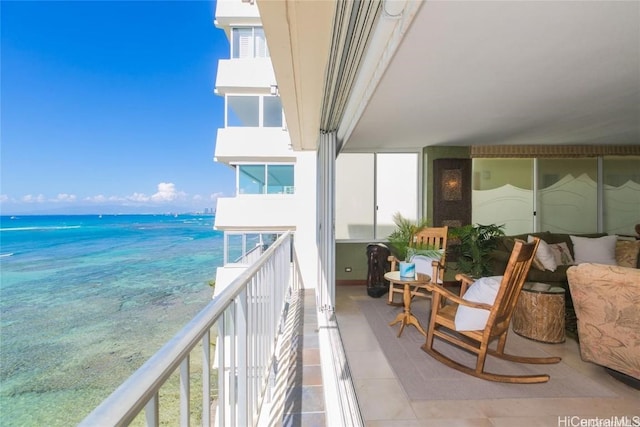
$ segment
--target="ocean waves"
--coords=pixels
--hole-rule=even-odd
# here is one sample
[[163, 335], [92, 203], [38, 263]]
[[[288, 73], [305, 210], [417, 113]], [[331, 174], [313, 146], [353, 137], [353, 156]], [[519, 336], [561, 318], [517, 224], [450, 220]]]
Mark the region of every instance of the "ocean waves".
[[40, 231], [61, 230], [74, 229], [81, 228], [80, 224], [75, 226], [38, 226], [16, 227], [0, 228], [0, 232], [5, 232], [26, 231]]

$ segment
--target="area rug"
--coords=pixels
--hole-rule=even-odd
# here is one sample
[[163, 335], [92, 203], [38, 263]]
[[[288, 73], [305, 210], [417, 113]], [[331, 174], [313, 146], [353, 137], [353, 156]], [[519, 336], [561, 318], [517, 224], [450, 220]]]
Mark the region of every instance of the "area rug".
[[[403, 308], [386, 305], [386, 299], [370, 299], [358, 300], [358, 305], [371, 327], [382, 350], [408, 396], [412, 400], [475, 400], [511, 398], [608, 397], [615, 397], [616, 393], [587, 377], [563, 362], [549, 365], [538, 365], [507, 362], [488, 355], [484, 370], [495, 373], [521, 375], [526, 375], [546, 373], [551, 377], [549, 382], [540, 384], [514, 384], [498, 383], [479, 379], [450, 368], [434, 359], [420, 348], [426, 340], [413, 326], [406, 326], [401, 337], [397, 337], [400, 325], [389, 326], [389, 323]], [[512, 354], [530, 356], [551, 356], [543, 350], [544, 345], [519, 336], [510, 330], [505, 351]], [[469, 366], [475, 366], [475, 357], [468, 352], [447, 344], [436, 338], [435, 348], [442, 353]], [[412, 311], [426, 330], [428, 324], [429, 300], [422, 299], [412, 302]]]

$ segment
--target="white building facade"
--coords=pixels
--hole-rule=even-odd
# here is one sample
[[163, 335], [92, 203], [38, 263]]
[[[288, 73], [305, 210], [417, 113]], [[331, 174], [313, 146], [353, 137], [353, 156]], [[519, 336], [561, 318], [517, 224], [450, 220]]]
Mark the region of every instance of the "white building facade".
[[225, 126], [217, 131], [214, 161], [228, 165], [236, 171], [236, 196], [218, 199], [214, 228], [225, 233], [224, 266], [218, 269], [216, 277], [216, 292], [222, 290], [282, 232], [289, 230], [295, 232], [295, 244], [305, 287], [314, 288], [317, 282], [316, 215], [316, 151], [293, 151], [266, 40], [256, 3], [238, 0], [217, 1], [215, 25], [226, 32], [230, 46], [229, 59], [221, 59], [218, 64], [215, 92], [225, 100]]

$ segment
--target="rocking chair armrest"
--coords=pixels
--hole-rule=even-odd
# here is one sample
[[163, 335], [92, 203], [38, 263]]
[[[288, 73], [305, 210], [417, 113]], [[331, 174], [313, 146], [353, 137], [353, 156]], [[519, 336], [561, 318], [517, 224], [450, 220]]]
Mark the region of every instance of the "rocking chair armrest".
[[446, 299], [450, 300], [458, 304], [474, 308], [489, 310], [493, 309], [493, 306], [485, 303], [480, 303], [466, 300], [446, 289], [442, 285], [431, 283], [426, 286], [429, 291], [435, 292], [441, 295]]
[[455, 277], [456, 280], [461, 282], [460, 296], [464, 295], [466, 293], [467, 289], [470, 285], [474, 283], [475, 280], [466, 274], [458, 273]]
[[455, 279], [458, 281], [464, 282], [468, 285], [472, 284], [475, 280], [466, 274], [459, 273], [455, 275]]

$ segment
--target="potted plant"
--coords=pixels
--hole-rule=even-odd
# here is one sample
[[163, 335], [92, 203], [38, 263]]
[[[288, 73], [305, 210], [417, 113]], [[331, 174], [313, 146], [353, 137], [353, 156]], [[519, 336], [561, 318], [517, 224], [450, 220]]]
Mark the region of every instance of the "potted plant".
[[470, 276], [476, 278], [487, 276], [491, 273], [489, 258], [489, 254], [496, 246], [497, 242], [496, 238], [505, 235], [503, 229], [505, 225], [498, 225], [492, 224], [488, 225], [472, 224], [459, 227], [455, 227], [450, 230], [450, 237], [459, 240], [459, 244], [452, 245], [452, 250], [457, 256], [457, 270]]
[[414, 255], [423, 255], [431, 257], [441, 257], [441, 251], [437, 248], [432, 247], [428, 245], [415, 245], [415, 235], [430, 225], [428, 219], [420, 219], [415, 221], [405, 218], [398, 211], [393, 217], [396, 228], [388, 237], [389, 245], [394, 255], [399, 261], [400, 276], [405, 277], [415, 277], [415, 264], [411, 261]]

